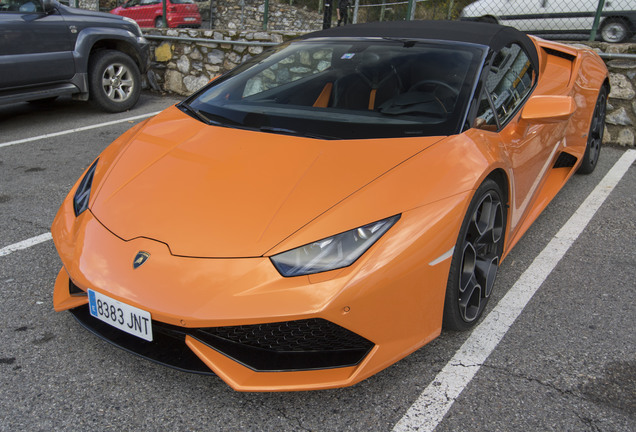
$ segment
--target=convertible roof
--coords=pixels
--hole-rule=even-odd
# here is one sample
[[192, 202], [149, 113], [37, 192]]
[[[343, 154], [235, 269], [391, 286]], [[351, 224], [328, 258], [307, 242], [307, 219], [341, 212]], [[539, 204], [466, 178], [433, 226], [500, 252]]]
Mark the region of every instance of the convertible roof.
[[527, 35], [513, 28], [494, 24], [470, 21], [415, 20], [413, 21], [387, 22], [378, 22], [337, 27], [304, 35], [302, 39], [329, 37], [330, 38], [341, 37], [345, 38], [372, 37], [382, 37], [406, 39], [423, 39], [453, 41], [479, 44], [490, 47], [494, 50], [498, 50], [513, 42], [517, 43], [522, 46], [529, 56], [535, 70], [538, 70], [538, 57], [534, 43]]

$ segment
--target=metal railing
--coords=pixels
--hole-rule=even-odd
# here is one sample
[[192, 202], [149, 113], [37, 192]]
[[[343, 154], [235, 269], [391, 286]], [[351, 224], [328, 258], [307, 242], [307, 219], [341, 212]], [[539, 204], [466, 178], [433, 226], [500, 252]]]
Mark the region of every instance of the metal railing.
[[[593, 40], [598, 39], [608, 42], [623, 42], [631, 39], [636, 28], [636, 0], [422, 0], [201, 0], [71, 0], [67, 0], [84, 8], [95, 8], [135, 19], [143, 27], [184, 27], [210, 29], [214, 27], [257, 31], [270, 29], [274, 10], [278, 16], [282, 6], [297, 7], [318, 18], [318, 24], [311, 27], [281, 29], [292, 31], [307, 31], [337, 25], [337, 9], [344, 4], [349, 23], [360, 23], [378, 21], [398, 21], [414, 19], [459, 19], [501, 23], [529, 33], [550, 37], [580, 40], [586, 39]], [[225, 11], [222, 17], [216, 16], [217, 9]]]

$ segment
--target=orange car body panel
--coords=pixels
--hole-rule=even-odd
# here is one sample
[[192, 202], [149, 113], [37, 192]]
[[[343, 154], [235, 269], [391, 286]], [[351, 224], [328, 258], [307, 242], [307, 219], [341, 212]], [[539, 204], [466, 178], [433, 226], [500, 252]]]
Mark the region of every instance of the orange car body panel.
[[[57, 312], [87, 303], [87, 297], [69, 295], [69, 278], [81, 289], [89, 288], [150, 312], [154, 320], [189, 328], [256, 324], [320, 317], [367, 338], [376, 345], [358, 365], [333, 369], [287, 372], [255, 372], [188, 335], [185, 343], [203, 362], [234, 389], [246, 391], [307, 390], [351, 385], [371, 376], [440, 335], [445, 291], [453, 248], [473, 193], [486, 177], [497, 171], [507, 184], [508, 216], [505, 256], [576, 169], [585, 150], [587, 131], [599, 88], [607, 78], [607, 70], [595, 54], [535, 39], [539, 51], [542, 77], [532, 96], [537, 96], [525, 116], [522, 109], [499, 133], [475, 128], [457, 136], [346, 141], [325, 141], [204, 125], [173, 107], [131, 129], [103, 152], [94, 177], [89, 209], [76, 218], [73, 211], [74, 186], [59, 210], [52, 227], [54, 242], [64, 265], [55, 283], [54, 305]], [[283, 278], [268, 259], [272, 255], [400, 213], [399, 221], [350, 267], [307, 276]], [[573, 168], [552, 168], [562, 151], [579, 159]], [[139, 250], [150, 252], [151, 260], [133, 272], [132, 261]], [[572, 55], [573, 61], [549, 54], [542, 47]], [[539, 114], [546, 105], [545, 111], [562, 117], [558, 123]]]

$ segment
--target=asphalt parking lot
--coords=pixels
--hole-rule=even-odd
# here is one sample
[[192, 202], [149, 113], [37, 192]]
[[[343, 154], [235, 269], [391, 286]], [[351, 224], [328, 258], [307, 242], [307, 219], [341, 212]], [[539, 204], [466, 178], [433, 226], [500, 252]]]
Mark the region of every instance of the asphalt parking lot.
[[[492, 351], [474, 365], [450, 361], [480, 350], [480, 340], [470, 333], [444, 332], [438, 339], [373, 377], [350, 388], [298, 393], [236, 393], [217, 377], [188, 374], [156, 365], [113, 347], [82, 329], [68, 313], [54, 313], [51, 298], [54, 281], [61, 264], [51, 241], [22, 243], [48, 232], [55, 213], [72, 184], [105, 146], [141, 119], [178, 101], [145, 93], [133, 111], [108, 116], [85, 104], [63, 99], [46, 108], [22, 104], [0, 107], [0, 412], [0, 431], [80, 430], [377, 431], [401, 430], [472, 431], [636, 431], [636, 213], [634, 152], [604, 147], [595, 173], [572, 178], [502, 264], [485, 320], [504, 320], [505, 311], [497, 307], [526, 286], [536, 284], [536, 291], [509, 327], [490, 339]], [[588, 210], [590, 223], [578, 222], [580, 230], [560, 256], [542, 253], [556, 243], [565, 244], [560, 231], [592, 193], [609, 193], [596, 212]], [[630, 161], [612, 189], [600, 181], [626, 160]], [[460, 382], [456, 396], [440, 372], [448, 365], [471, 373], [451, 372], [451, 384]]]

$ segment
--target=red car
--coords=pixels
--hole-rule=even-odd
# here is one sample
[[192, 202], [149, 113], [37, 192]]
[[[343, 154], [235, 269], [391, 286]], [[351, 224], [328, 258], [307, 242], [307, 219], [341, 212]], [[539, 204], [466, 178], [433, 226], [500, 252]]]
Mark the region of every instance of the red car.
[[[163, 5], [161, 0], [131, 0], [110, 11], [110, 13], [131, 18], [135, 20], [141, 27], [164, 27], [163, 16]], [[166, 11], [167, 26], [171, 28], [180, 27], [187, 27], [198, 28], [201, 24], [201, 17], [197, 6], [193, 0], [167, 0]]]

